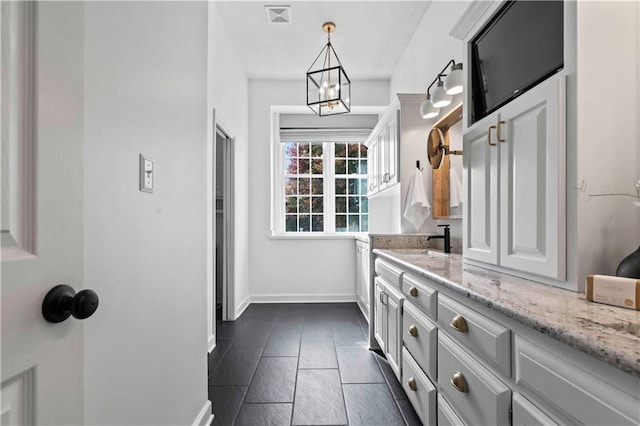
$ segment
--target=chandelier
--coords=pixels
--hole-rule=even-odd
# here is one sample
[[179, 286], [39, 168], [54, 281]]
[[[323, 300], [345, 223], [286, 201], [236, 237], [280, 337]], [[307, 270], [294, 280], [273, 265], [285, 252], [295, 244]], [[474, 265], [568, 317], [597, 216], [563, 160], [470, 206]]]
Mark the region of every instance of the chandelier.
[[319, 116], [325, 116], [346, 113], [350, 112], [351, 103], [350, 96], [350, 81], [331, 43], [330, 36], [331, 32], [335, 31], [336, 25], [332, 22], [325, 22], [322, 27], [323, 31], [327, 33], [327, 44], [320, 52], [306, 73], [307, 99], [307, 105]]

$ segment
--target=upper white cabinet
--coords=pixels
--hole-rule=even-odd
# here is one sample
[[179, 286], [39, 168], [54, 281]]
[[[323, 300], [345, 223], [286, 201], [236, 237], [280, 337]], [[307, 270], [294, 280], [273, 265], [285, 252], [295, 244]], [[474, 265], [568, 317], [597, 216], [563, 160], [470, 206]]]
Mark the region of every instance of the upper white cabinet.
[[466, 188], [465, 213], [463, 221], [463, 245], [466, 258], [559, 280], [565, 279], [565, 151], [565, 90], [564, 77], [556, 75], [468, 128], [464, 135], [464, 183]]

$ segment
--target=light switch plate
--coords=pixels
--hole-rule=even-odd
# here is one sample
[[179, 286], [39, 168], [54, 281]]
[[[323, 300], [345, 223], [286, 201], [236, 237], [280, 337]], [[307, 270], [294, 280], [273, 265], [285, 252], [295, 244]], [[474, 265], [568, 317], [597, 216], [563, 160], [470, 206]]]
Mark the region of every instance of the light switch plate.
[[147, 156], [140, 154], [140, 191], [152, 193], [154, 186], [154, 163], [152, 159]]

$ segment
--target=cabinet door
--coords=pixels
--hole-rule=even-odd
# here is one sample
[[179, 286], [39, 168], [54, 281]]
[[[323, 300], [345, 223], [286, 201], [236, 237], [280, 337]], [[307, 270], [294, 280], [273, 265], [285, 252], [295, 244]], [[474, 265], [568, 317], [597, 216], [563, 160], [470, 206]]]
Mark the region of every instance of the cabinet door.
[[371, 138], [374, 142], [368, 149], [368, 190], [369, 188], [368, 195], [370, 196], [378, 192], [379, 188], [379, 179], [380, 175], [379, 162], [379, 145], [377, 141], [377, 135]]
[[361, 284], [363, 279], [362, 274], [363, 270], [362, 263], [363, 258], [362, 253], [362, 245], [360, 242], [356, 241], [355, 245], [356, 249], [355, 259], [356, 263], [355, 272], [355, 287], [356, 299], [357, 303], [361, 304], [363, 296], [362, 291], [362, 286]]
[[383, 301], [384, 293], [384, 285], [377, 277], [375, 280], [375, 291], [374, 334], [377, 341], [383, 353], [386, 352], [385, 349], [387, 314]]
[[361, 266], [361, 283], [360, 281], [361, 288], [360, 292], [367, 316], [369, 315], [370, 305], [370, 293], [369, 288], [370, 272], [369, 245], [365, 243], [366, 244], [362, 244], [361, 259], [362, 259]]
[[398, 182], [398, 167], [399, 129], [398, 124], [400, 111], [397, 109], [386, 124], [386, 138], [387, 152], [388, 154], [386, 159], [385, 170], [387, 186], [391, 186]]
[[495, 128], [489, 128], [495, 124], [496, 115], [491, 115], [480, 121], [464, 135], [463, 178], [465, 190], [463, 224], [463, 250], [465, 258], [496, 264], [498, 259], [498, 146], [489, 144], [489, 142], [497, 144]]
[[565, 280], [565, 169], [565, 125], [564, 79], [553, 78], [510, 103], [502, 109], [499, 117], [500, 177], [500, 244], [499, 263], [503, 266], [561, 280]]
[[401, 380], [401, 350], [402, 346], [401, 337], [401, 331], [402, 321], [401, 312], [403, 299], [402, 295], [392, 287], [385, 285], [385, 290], [386, 296], [383, 300], [385, 301], [385, 306], [387, 313], [387, 330], [385, 354], [398, 380]]
[[379, 163], [379, 181], [378, 183], [380, 190], [387, 188], [388, 184], [388, 172], [389, 150], [388, 139], [387, 134], [387, 130], [386, 126], [383, 126], [380, 131], [378, 137]]

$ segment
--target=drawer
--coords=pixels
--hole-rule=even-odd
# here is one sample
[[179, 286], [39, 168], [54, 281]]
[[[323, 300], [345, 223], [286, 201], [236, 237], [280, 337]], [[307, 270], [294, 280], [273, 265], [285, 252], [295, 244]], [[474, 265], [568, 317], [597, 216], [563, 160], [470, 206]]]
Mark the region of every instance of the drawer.
[[465, 424], [462, 421], [457, 415], [453, 409], [442, 395], [443, 394], [437, 394], [437, 414], [437, 422], [438, 426], [460, 426]]
[[437, 378], [437, 327], [413, 305], [405, 300], [403, 307], [402, 334], [402, 339], [406, 347], [420, 367], [434, 382]]
[[441, 294], [438, 298], [438, 325], [452, 335], [455, 340], [465, 345], [474, 352], [490, 361], [492, 366], [509, 378], [511, 374], [511, 355], [510, 351], [511, 341], [509, 329], [463, 305]]
[[539, 409], [521, 395], [517, 393], [513, 395], [512, 408], [512, 426], [548, 426], [558, 425]]
[[375, 270], [376, 274], [382, 276], [389, 283], [400, 289], [400, 281], [403, 271], [387, 262], [379, 258], [376, 258], [375, 263]]
[[[438, 337], [438, 383], [440, 391], [458, 414], [462, 420], [472, 424], [487, 425], [508, 425], [510, 420], [511, 390], [488, 370], [442, 332]], [[456, 380], [458, 388], [452, 383]]]
[[618, 390], [609, 384], [593, 376], [589, 373], [567, 362], [539, 347], [517, 336], [515, 340], [515, 377], [516, 383], [532, 393], [547, 405], [552, 406], [582, 424], [615, 425], [623, 425], [640, 424], [640, 411], [638, 407], [637, 395], [633, 397]]
[[418, 307], [430, 317], [436, 320], [437, 316], [437, 296], [438, 292], [423, 280], [411, 275], [405, 274], [402, 279], [402, 291], [407, 300], [411, 301], [414, 305]]
[[406, 348], [402, 348], [403, 367], [402, 376], [402, 386], [408, 398], [423, 424], [427, 425], [431, 425], [435, 424], [436, 418], [436, 388], [425, 375]]

